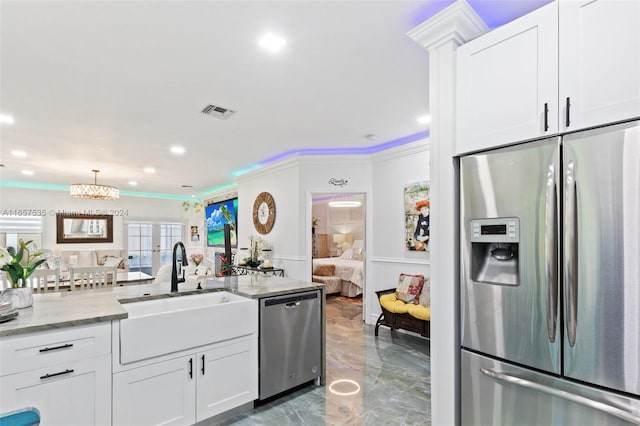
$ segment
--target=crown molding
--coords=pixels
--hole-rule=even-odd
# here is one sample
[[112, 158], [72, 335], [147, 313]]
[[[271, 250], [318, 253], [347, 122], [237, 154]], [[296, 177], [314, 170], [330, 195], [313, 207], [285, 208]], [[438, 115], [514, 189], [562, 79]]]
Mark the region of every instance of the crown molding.
[[372, 162], [375, 163], [388, 160], [410, 156], [423, 152], [430, 151], [431, 145], [429, 138], [383, 151], [372, 155]]
[[488, 31], [488, 27], [483, 21], [465, 0], [457, 0], [457, 1], [429, 19], [408, 32], [407, 35], [414, 41], [428, 50], [439, 46], [445, 43], [452, 41], [458, 45], [461, 45], [483, 34]]

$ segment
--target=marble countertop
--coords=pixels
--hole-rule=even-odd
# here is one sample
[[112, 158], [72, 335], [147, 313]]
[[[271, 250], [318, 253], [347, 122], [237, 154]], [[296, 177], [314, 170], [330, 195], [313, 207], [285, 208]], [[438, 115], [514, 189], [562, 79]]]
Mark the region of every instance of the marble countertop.
[[[323, 284], [279, 277], [244, 275], [220, 278], [213, 277], [199, 280], [188, 279], [185, 283], [180, 283], [178, 293], [170, 293], [170, 283], [143, 284], [93, 290], [54, 292], [56, 293], [34, 294], [34, 303], [31, 307], [19, 310], [19, 316], [14, 320], [0, 324], [0, 337], [29, 333], [127, 318], [128, 314], [121, 304], [154, 299], [190, 295], [206, 292], [224, 290], [255, 299], [324, 288]], [[199, 281], [203, 289], [196, 289]]]

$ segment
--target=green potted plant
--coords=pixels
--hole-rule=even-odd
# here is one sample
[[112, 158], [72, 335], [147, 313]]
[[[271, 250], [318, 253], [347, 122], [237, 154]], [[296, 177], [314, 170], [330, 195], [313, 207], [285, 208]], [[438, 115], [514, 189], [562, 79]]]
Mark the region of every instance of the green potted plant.
[[33, 305], [32, 289], [27, 286], [27, 280], [35, 270], [39, 266], [47, 260], [48, 254], [43, 250], [37, 250], [32, 240], [25, 242], [20, 238], [17, 251], [14, 247], [0, 248], [0, 270], [4, 271], [7, 278], [11, 284], [10, 288], [3, 290], [0, 300], [4, 301], [11, 300], [15, 308], [23, 308]]

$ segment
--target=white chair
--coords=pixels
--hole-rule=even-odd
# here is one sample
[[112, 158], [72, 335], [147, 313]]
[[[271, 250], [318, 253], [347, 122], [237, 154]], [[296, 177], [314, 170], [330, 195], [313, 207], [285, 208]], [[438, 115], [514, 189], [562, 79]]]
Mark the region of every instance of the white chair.
[[30, 277], [27, 280], [27, 286], [31, 287], [34, 293], [41, 293], [51, 291], [59, 291], [60, 279], [60, 269], [45, 269], [43, 268], [34, 270]]
[[172, 265], [171, 263], [166, 263], [168, 264], [161, 265], [156, 275], [156, 277], [153, 282], [154, 284], [157, 283], [164, 283], [169, 282], [171, 281]]
[[95, 267], [69, 267], [69, 278], [71, 290], [78, 290], [102, 288], [109, 286], [117, 286], [117, 276], [116, 267], [111, 267], [97, 266]]

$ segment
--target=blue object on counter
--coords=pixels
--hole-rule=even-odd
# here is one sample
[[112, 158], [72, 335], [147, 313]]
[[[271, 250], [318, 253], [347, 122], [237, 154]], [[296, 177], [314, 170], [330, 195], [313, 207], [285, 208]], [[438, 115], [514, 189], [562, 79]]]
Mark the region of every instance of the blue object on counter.
[[40, 425], [40, 415], [39, 410], [33, 407], [30, 407], [6, 413], [0, 415], [0, 426], [25, 426]]

